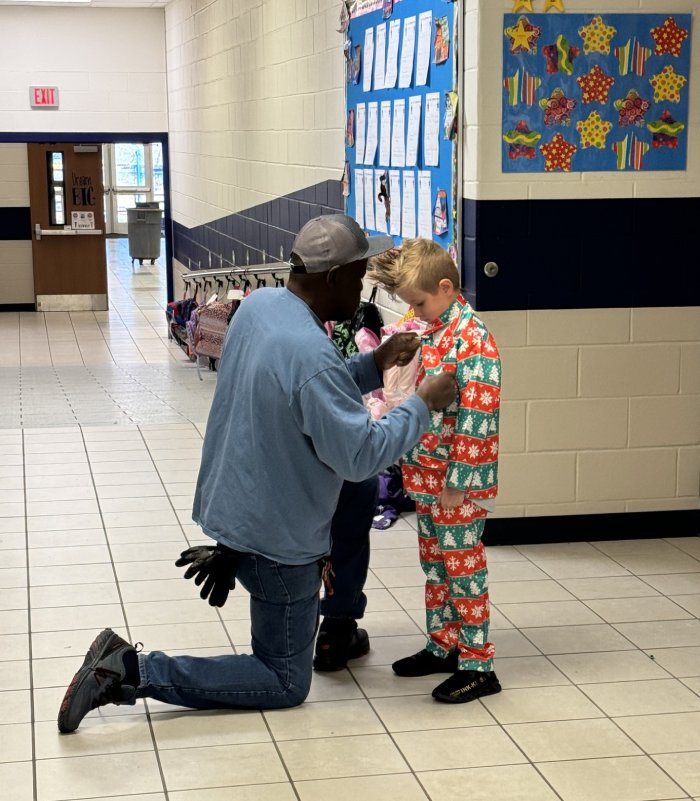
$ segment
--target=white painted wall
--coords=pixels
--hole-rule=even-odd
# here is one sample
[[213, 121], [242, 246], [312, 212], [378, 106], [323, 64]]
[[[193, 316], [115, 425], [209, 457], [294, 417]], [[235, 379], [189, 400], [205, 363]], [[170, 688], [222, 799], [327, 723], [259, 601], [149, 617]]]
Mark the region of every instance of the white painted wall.
[[[0, 243], [0, 305], [34, 303], [32, 248], [31, 241], [19, 239], [2, 239]], [[0, 144], [0, 215], [3, 208], [29, 206], [29, 195], [27, 149], [25, 144]]]
[[[0, 6], [0, 114], [3, 132], [162, 132], [167, 130], [164, 9], [150, 9]], [[34, 85], [59, 86], [60, 110], [30, 110], [29, 87]]]
[[343, 125], [344, 101], [342, 35], [338, 33], [339, 0], [213, 0], [207, 4], [175, 0], [165, 7], [168, 69], [173, 219], [190, 228], [330, 179], [340, 179], [344, 161]]

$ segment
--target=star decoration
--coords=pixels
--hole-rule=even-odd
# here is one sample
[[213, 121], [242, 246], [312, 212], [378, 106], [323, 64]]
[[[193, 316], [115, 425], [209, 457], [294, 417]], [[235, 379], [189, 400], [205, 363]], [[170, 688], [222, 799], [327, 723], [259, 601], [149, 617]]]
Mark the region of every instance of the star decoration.
[[651, 34], [656, 44], [655, 55], [670, 54], [677, 57], [681, 56], [681, 51], [683, 43], [688, 36], [688, 31], [682, 28], [677, 25], [674, 18], [670, 15], [661, 26], [651, 29]]
[[588, 119], [577, 122], [576, 129], [580, 136], [582, 149], [586, 149], [590, 147], [594, 147], [603, 150], [606, 145], [606, 140], [607, 136], [613, 128], [613, 124], [602, 118], [596, 109], [589, 114]]
[[653, 75], [649, 82], [654, 88], [654, 102], [660, 102], [666, 100], [677, 103], [680, 103], [680, 91], [687, 82], [687, 78], [676, 73], [672, 65], [666, 65], [660, 73]]
[[608, 55], [610, 52], [610, 42], [617, 31], [613, 26], [607, 26], [600, 15], [595, 15], [589, 25], [579, 28], [579, 34], [584, 41], [584, 53], [587, 55], [594, 52], [598, 52]]
[[578, 148], [565, 140], [561, 133], [556, 133], [550, 143], [541, 145], [539, 148], [545, 159], [545, 171], [553, 171], [559, 169], [563, 171], [571, 171], [571, 159]]
[[633, 39], [629, 39], [625, 45], [614, 48], [614, 55], [618, 60], [619, 74], [624, 76], [632, 72], [640, 76], [644, 74], [646, 62], [652, 54], [652, 50], [643, 46], [635, 36]]
[[682, 122], [674, 120], [670, 112], [665, 109], [657, 120], [647, 124], [647, 128], [652, 134], [652, 146], [656, 149], [663, 147], [674, 149], [678, 148], [678, 134], [684, 130], [685, 126]]
[[544, 12], [546, 12], [553, 8], [561, 12], [564, 12], [563, 0], [545, 0]]
[[510, 27], [504, 29], [505, 35], [511, 40], [510, 49], [511, 54], [526, 53], [536, 53], [537, 49], [537, 42], [542, 30], [540, 27], [531, 24], [526, 16], [521, 16], [516, 26]]
[[504, 88], [508, 93], [508, 101], [511, 106], [515, 106], [519, 103], [524, 103], [531, 106], [534, 105], [536, 98], [536, 91], [542, 83], [542, 79], [538, 77], [530, 75], [526, 70], [517, 70], [513, 75], [504, 78], [503, 83]]
[[503, 134], [503, 139], [509, 147], [508, 154], [510, 160], [514, 160], [518, 158], [527, 158], [531, 160], [536, 157], [536, 152], [534, 147], [541, 138], [541, 133], [530, 131], [525, 120], [521, 120], [516, 124], [516, 128]]
[[614, 101], [614, 107], [619, 111], [619, 119], [618, 123], [620, 127], [631, 125], [635, 125], [640, 126], [644, 124], [644, 117], [650, 106], [650, 102], [642, 98], [634, 89], [630, 89], [625, 97]]
[[616, 156], [616, 165], [618, 170], [624, 170], [628, 167], [638, 171], [642, 169], [645, 154], [649, 151], [650, 145], [637, 137], [635, 134], [628, 134], [624, 139], [613, 143], [612, 149]]
[[570, 46], [565, 36], [561, 33], [557, 38], [555, 43], [542, 46], [542, 52], [547, 62], [547, 73], [552, 74], [561, 71], [568, 75], [572, 75], [574, 70], [573, 63], [574, 59], [580, 54], [580, 49], [574, 46]]
[[569, 125], [571, 121], [571, 114], [578, 102], [574, 99], [566, 96], [560, 87], [554, 90], [549, 98], [540, 100], [539, 105], [544, 111], [544, 121], [546, 125], [557, 125], [555, 124]]
[[512, 13], [515, 13], [521, 10], [533, 12], [532, 0], [514, 0], [513, 8], [512, 9]]
[[588, 73], [577, 78], [577, 82], [581, 88], [582, 92], [582, 101], [584, 104], [594, 102], [608, 103], [608, 99], [609, 91], [615, 82], [614, 78], [606, 74], [599, 65], [595, 64]]

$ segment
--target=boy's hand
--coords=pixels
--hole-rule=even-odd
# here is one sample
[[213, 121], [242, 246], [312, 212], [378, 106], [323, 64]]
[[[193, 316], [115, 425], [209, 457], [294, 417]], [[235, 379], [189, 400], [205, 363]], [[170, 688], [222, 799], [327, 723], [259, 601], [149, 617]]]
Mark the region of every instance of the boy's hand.
[[461, 490], [446, 488], [444, 488], [441, 493], [439, 500], [439, 505], [447, 509], [451, 509], [459, 507], [464, 503], [465, 493]]
[[425, 403], [430, 411], [443, 409], [451, 404], [457, 396], [457, 384], [453, 374], [449, 372], [443, 372], [438, 374], [427, 376], [421, 383], [416, 392], [416, 393]]
[[421, 340], [415, 332], [401, 332], [393, 335], [374, 350], [374, 357], [377, 368], [382, 372], [394, 366], [404, 366], [410, 363], [418, 348]]

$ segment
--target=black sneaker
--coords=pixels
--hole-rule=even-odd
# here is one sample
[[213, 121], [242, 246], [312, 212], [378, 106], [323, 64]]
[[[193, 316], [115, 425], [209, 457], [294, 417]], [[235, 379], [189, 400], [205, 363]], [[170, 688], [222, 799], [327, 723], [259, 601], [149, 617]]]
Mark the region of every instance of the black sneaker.
[[392, 664], [392, 668], [395, 674], [402, 677], [418, 677], [443, 672], [456, 672], [458, 665], [458, 650], [451, 651], [446, 657], [440, 657], [425, 649], [413, 655], [399, 660]]
[[494, 672], [483, 672], [468, 670], [456, 672], [432, 691], [432, 697], [441, 702], [448, 703], [467, 703], [480, 697], [500, 692], [502, 688]]
[[364, 629], [358, 628], [355, 620], [345, 619], [323, 618], [316, 643], [313, 666], [316, 671], [336, 671], [344, 669], [347, 665], [348, 660], [360, 657], [368, 653], [370, 648], [368, 634]]
[[58, 728], [61, 733], [68, 733], [76, 730], [87, 713], [93, 709], [109, 703], [134, 705], [136, 701], [136, 688], [139, 682], [137, 676], [128, 676], [130, 683], [125, 683], [127, 672], [123, 657], [131, 651], [136, 656], [138, 650], [108, 628], [100, 633], [89, 648], [82, 666], [74, 676], [64, 696], [58, 715]]

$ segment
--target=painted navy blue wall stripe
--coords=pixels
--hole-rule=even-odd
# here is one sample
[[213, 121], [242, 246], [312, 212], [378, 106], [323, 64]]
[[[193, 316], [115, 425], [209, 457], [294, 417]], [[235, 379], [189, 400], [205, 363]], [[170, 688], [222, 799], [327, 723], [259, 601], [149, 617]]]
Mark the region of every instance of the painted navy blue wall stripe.
[[25, 241], [31, 239], [31, 220], [29, 207], [0, 207], [0, 240], [21, 240]]

